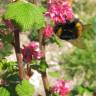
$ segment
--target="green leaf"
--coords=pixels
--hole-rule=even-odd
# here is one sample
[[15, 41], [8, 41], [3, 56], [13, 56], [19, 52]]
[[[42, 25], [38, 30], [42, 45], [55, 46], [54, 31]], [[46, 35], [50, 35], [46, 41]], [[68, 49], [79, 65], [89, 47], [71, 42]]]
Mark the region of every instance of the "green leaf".
[[[13, 40], [13, 35], [14, 34], [10, 33], [6, 35], [0, 34], [0, 39], [3, 43], [4, 47], [0, 49], [0, 58], [2, 58], [11, 54], [12, 52], [12, 45], [10, 44]], [[4, 32], [4, 26], [2, 24], [0, 27], [0, 30], [3, 30]], [[6, 30], [5, 29], [5, 31], [6, 31]], [[5, 52], [5, 50], [6, 50], [6, 51]]]
[[10, 96], [10, 94], [5, 88], [1, 87], [0, 88], [0, 96]]
[[52, 94], [52, 96], [61, 96], [57, 93], [53, 93], [55, 94]]
[[13, 35], [14, 34], [10, 33], [7, 35], [1, 36], [0, 34], [0, 39], [3, 41], [1, 42], [10, 43], [13, 41]]
[[32, 87], [31, 83], [30, 85], [29, 82], [27, 80], [23, 80], [20, 85], [19, 83], [16, 87], [16, 91], [18, 95], [19, 96], [33, 96], [35, 90], [33, 85]]
[[45, 22], [43, 14], [44, 10], [44, 9], [37, 6], [33, 4], [28, 2], [28, 3], [21, 1], [16, 1], [18, 2], [11, 3], [9, 4], [7, 9], [4, 15], [4, 19], [10, 19], [16, 22], [19, 26], [20, 28], [21, 26], [21, 29], [25, 31], [31, 29], [35, 23], [38, 28], [39, 29], [45, 26]]
[[77, 89], [79, 93], [79, 94], [83, 94], [85, 90], [85, 88], [81, 86], [78, 86]]
[[45, 59], [43, 59], [40, 61], [39, 70], [41, 72], [46, 72], [46, 70], [48, 67], [47, 63], [46, 63]]
[[0, 24], [0, 30], [4, 28], [6, 28], [6, 26], [2, 24]]
[[60, 39], [54, 34], [51, 39], [51, 42], [54, 42], [61, 47], [62, 47], [63, 43], [62, 45], [61, 39]]
[[10, 81], [8, 82], [18, 81], [19, 79], [18, 80], [18, 75], [17, 72], [18, 74], [17, 69], [18, 71], [17, 67], [17, 63], [12, 61], [9, 62], [5, 59], [0, 59], [0, 77], [4, 79], [5, 80]]
[[38, 29], [34, 24], [33, 27], [34, 27], [29, 35], [30, 36], [28, 36], [31, 41], [37, 41], [38, 39]]

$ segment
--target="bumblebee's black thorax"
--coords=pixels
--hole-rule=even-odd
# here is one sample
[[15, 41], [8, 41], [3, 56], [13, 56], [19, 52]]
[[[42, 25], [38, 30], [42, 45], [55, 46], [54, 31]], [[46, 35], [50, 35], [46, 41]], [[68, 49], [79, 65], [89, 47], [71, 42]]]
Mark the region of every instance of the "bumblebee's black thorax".
[[[76, 28], [76, 24], [79, 22], [75, 20], [71, 22], [67, 22], [66, 24], [59, 23], [55, 25], [54, 30], [55, 34], [61, 39], [66, 40], [74, 39], [78, 38], [78, 29]], [[59, 33], [60, 28], [61, 30]], [[58, 36], [58, 34], [59, 34], [59, 35]]]

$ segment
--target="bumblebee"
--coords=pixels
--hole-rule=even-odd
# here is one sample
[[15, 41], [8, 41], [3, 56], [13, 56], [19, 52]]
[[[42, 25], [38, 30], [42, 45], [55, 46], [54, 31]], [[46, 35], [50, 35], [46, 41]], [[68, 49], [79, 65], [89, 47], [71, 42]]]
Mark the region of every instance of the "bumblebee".
[[71, 40], [78, 39], [78, 37], [80, 37], [83, 29], [83, 25], [80, 21], [79, 19], [75, 19], [71, 21], [67, 21], [64, 25], [63, 23], [59, 23], [54, 26], [54, 31], [55, 33], [60, 39], [65, 40]]

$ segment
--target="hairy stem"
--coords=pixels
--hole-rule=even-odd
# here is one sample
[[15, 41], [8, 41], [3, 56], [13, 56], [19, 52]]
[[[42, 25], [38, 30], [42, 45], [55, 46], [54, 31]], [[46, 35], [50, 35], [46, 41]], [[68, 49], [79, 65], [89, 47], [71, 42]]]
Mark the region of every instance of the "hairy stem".
[[31, 1], [35, 4], [40, 6], [41, 4], [41, 0], [28, 0]]
[[[47, 73], [45, 72], [42, 73], [41, 71], [42, 78], [44, 86], [45, 92], [46, 92], [46, 96], [50, 96], [48, 95], [49, 93], [49, 88], [48, 84], [49, 86], [48, 82]], [[44, 41], [46, 39], [44, 39], [42, 30], [40, 30], [39, 33], [39, 44], [41, 51], [45, 52], [43, 51], [45, 51], [45, 46]], [[42, 47], [43, 45], [44, 47]], [[44, 57], [45, 57], [45, 56], [44, 55]]]
[[26, 73], [28, 77], [32, 76], [33, 72], [31, 70], [30, 65], [31, 64], [27, 63], [27, 72]]
[[46, 94], [46, 96], [49, 96], [50, 92], [49, 91], [49, 84], [46, 72], [44, 73], [42, 73], [42, 78], [45, 90]]
[[16, 54], [16, 56], [18, 64], [19, 72], [19, 76], [20, 80], [23, 80], [24, 76], [23, 63], [22, 62], [23, 60], [20, 47], [20, 42], [19, 31], [20, 30], [16, 29], [14, 31], [14, 42], [15, 40], [14, 46]]

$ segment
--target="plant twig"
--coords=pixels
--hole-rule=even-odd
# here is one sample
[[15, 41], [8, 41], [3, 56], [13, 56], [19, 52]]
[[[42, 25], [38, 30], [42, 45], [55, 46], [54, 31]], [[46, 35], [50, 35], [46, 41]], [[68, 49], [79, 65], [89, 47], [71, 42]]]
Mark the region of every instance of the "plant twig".
[[20, 80], [23, 80], [24, 76], [23, 64], [23, 60], [20, 47], [20, 35], [19, 37], [20, 28], [19, 27], [15, 27], [14, 24], [16, 23], [13, 24], [11, 20], [4, 20], [6, 25], [7, 26], [13, 31], [14, 35], [14, 42], [13, 40], [11, 44], [14, 46], [17, 60], [18, 63], [19, 75]]
[[23, 60], [20, 47], [20, 40], [19, 33], [19, 29], [18, 28], [14, 30], [14, 42], [15, 40], [14, 46], [16, 54], [18, 64], [19, 72], [19, 76], [20, 80], [23, 80], [24, 76], [23, 64], [22, 63]]
[[[48, 95], [49, 93], [49, 88], [48, 84], [49, 86], [48, 82], [47, 73], [45, 72], [41, 72], [43, 82], [45, 91], [46, 92], [46, 96], [50, 96]], [[45, 49], [44, 39], [42, 30], [40, 30], [39, 33], [39, 44], [41, 51], [43, 51], [44, 53]], [[42, 47], [43, 45], [44, 47]], [[44, 57], [45, 59], [45, 56]]]
[[27, 69], [26, 73], [28, 77], [32, 76], [33, 72], [31, 70], [30, 63], [27, 63]]
[[50, 93], [49, 88], [49, 81], [48, 83], [47, 73], [45, 72], [46, 73], [42, 73], [42, 78], [45, 90], [46, 94], [46, 96], [49, 96]]

